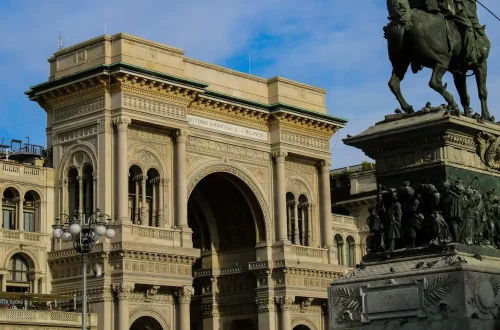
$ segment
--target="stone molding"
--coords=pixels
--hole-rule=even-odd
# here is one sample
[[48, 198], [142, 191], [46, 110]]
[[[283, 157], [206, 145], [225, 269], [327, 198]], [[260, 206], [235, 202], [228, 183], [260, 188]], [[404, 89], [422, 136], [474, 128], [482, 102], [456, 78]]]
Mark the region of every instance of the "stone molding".
[[272, 312], [276, 311], [276, 303], [274, 298], [257, 298], [256, 300], [257, 312], [259, 313], [263, 313]]
[[246, 160], [270, 164], [271, 159], [269, 154], [270, 153], [254, 149], [224, 143], [197, 137], [189, 136], [187, 143], [187, 149], [191, 151], [195, 151], [212, 155], [220, 155], [233, 157], [242, 160]]
[[69, 118], [76, 117], [104, 109], [105, 104], [105, 100], [104, 95], [100, 95], [100, 96], [73, 104], [58, 108], [54, 108], [54, 122], [58, 122]]
[[270, 123], [270, 127], [278, 127], [285, 130], [290, 131], [295, 131], [299, 133], [305, 134], [309, 136], [312, 135], [320, 137], [325, 139], [329, 139], [338, 131], [339, 127], [335, 125], [320, 121], [310, 118], [304, 117], [300, 115], [282, 112], [282, 113], [275, 114], [273, 115], [275, 119]]
[[121, 131], [127, 131], [129, 126], [131, 123], [131, 119], [127, 117], [116, 117], [118, 118], [113, 118], [112, 123], [117, 126], [117, 130], [120, 132]]
[[170, 330], [171, 328], [168, 322], [165, 317], [165, 314], [156, 308], [149, 305], [147, 306], [140, 306], [134, 309], [130, 312], [129, 321], [129, 327], [138, 319], [145, 316], [151, 317], [155, 319], [155, 320], [159, 322], [163, 330]]
[[68, 84], [51, 90], [41, 95], [41, 99], [36, 99], [42, 108], [48, 107], [52, 109], [57, 106], [62, 107], [67, 106], [76, 101], [80, 101], [83, 99], [90, 98], [97, 94], [101, 94], [107, 90], [107, 80], [103, 77], [91, 77], [84, 80]]
[[180, 130], [176, 130], [174, 134], [175, 140], [178, 143], [186, 143], [189, 135], [189, 131], [185, 129], [178, 129]]
[[139, 111], [150, 114], [158, 115], [163, 117], [184, 120], [185, 118], [185, 108], [178, 105], [173, 104], [164, 102], [158, 100], [127, 94], [124, 93], [122, 101], [123, 104], [123, 108], [128, 108], [134, 110]]
[[280, 150], [272, 153], [273, 158], [277, 161], [276, 162], [284, 163], [285, 162], [285, 158], [288, 156], [288, 152]]
[[303, 147], [307, 147], [309, 148], [316, 149], [324, 151], [329, 151], [329, 140], [316, 138], [310, 136], [289, 131], [281, 130], [281, 141], [284, 142]]

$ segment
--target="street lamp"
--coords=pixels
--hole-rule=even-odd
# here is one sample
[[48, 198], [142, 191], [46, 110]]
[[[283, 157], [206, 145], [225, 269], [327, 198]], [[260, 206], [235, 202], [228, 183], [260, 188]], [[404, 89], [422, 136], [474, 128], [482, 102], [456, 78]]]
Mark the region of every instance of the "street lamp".
[[78, 211], [75, 211], [72, 217], [63, 213], [65, 223], [59, 219], [55, 219], [55, 223], [53, 226], [53, 237], [56, 239], [62, 239], [63, 242], [69, 242], [73, 241], [73, 246], [75, 250], [81, 254], [82, 258], [82, 330], [87, 330], [87, 308], [86, 285], [86, 279], [88, 255], [93, 249], [100, 236], [104, 236], [110, 239], [115, 236], [115, 231], [112, 227], [112, 220], [107, 214], [101, 214], [99, 208], [88, 218], [79, 219]]

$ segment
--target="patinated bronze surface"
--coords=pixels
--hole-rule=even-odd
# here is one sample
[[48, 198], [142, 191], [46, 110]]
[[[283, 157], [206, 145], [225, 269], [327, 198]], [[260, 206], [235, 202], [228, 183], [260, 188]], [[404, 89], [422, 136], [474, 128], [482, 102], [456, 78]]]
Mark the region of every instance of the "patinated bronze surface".
[[465, 115], [472, 116], [472, 111], [466, 83], [467, 72], [471, 70], [475, 76], [481, 103], [482, 119], [491, 120], [487, 102], [487, 61], [490, 50], [490, 43], [483, 28], [478, 21], [476, 0], [387, 0], [390, 23], [384, 27], [385, 35], [388, 42], [389, 57], [393, 66], [393, 70], [389, 85], [399, 102], [403, 111], [407, 113], [413, 113], [413, 107], [408, 104], [404, 98], [400, 88], [400, 84], [410, 66], [415, 74], [425, 66], [433, 70], [429, 86], [443, 96], [447, 103], [449, 110], [459, 114], [458, 106], [442, 79], [447, 70], [453, 74], [454, 80]]

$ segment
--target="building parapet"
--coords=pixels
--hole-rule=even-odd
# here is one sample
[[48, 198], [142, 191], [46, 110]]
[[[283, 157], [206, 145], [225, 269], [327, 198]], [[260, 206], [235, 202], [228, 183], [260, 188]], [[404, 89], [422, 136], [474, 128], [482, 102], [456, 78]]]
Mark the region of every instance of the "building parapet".
[[[35, 330], [39, 329], [41, 330], [51, 328], [77, 329], [81, 329], [82, 317], [81, 313], [73, 312], [55, 311], [45, 311], [22, 309], [0, 309], [0, 325], [7, 325], [16, 328], [18, 327], [27, 328]], [[98, 319], [96, 314], [90, 314], [88, 317], [88, 324], [87, 326], [89, 330], [97, 330]]]

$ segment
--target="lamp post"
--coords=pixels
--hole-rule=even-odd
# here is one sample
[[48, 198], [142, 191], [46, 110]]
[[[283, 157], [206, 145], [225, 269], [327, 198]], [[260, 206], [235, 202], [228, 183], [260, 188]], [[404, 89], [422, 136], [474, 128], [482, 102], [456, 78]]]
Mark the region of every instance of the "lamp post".
[[107, 214], [101, 214], [98, 208], [91, 216], [86, 219], [80, 219], [78, 209], [74, 213], [72, 218], [64, 213], [65, 220], [64, 224], [60, 219], [55, 219], [55, 223], [53, 226], [53, 237], [56, 239], [62, 239], [63, 242], [69, 242], [73, 241], [73, 247], [82, 257], [82, 330], [87, 330], [87, 311], [86, 280], [88, 255], [93, 249], [100, 236], [104, 236], [110, 239], [115, 236], [115, 231], [112, 227], [112, 220]]

